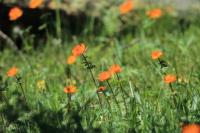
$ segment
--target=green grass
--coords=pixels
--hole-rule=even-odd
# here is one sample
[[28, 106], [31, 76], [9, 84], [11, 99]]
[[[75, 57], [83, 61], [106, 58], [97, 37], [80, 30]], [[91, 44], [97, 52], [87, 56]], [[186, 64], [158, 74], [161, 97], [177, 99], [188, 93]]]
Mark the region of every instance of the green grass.
[[[186, 29], [184, 33], [180, 32], [176, 19], [167, 16], [151, 24], [150, 20], [143, 18], [149, 23], [146, 29], [144, 23], [139, 23], [135, 34], [132, 33], [133, 28], [131, 24], [129, 25], [130, 29], [124, 33], [120, 31], [111, 31], [107, 32], [102, 29], [101, 34], [96, 36], [91, 33], [89, 33], [78, 36], [73, 40], [64, 40], [61, 45], [53, 45], [55, 38], [49, 36], [45, 46], [38, 50], [31, 49], [19, 56], [19, 53], [16, 53], [9, 49], [6, 49], [0, 53], [0, 63], [1, 69], [0, 74], [3, 80], [1, 86], [6, 85], [3, 81], [7, 81], [8, 85], [5, 91], [1, 91], [7, 98], [9, 106], [1, 99], [0, 107], [2, 119], [0, 119], [0, 123], [4, 128], [0, 129], [6, 132], [98, 132], [128, 132], [147, 133], [151, 132], [166, 133], [170, 132], [179, 133], [183, 123], [200, 123], [200, 58], [199, 54], [200, 48], [200, 30], [199, 25], [195, 20], [191, 21], [190, 27]], [[100, 107], [95, 87], [88, 71], [82, 63], [81, 57], [74, 65], [66, 65], [66, 59], [70, 54], [73, 46], [80, 42], [84, 42], [87, 46], [87, 50], [86, 54], [91, 62], [97, 66], [93, 70], [96, 79], [101, 71], [107, 70], [110, 65], [116, 63], [122, 66], [123, 70], [120, 74], [121, 80], [119, 83], [116, 78], [112, 78], [110, 82], [114, 89], [122, 111], [121, 115], [109, 90], [106, 93], [111, 103], [112, 111], [110, 112], [105, 96], [101, 95], [103, 105], [103, 109]], [[163, 82], [163, 75], [158, 62], [151, 59], [151, 52], [157, 49], [163, 50], [164, 54], [163, 59], [170, 65], [162, 71], [177, 75], [178, 81], [172, 85], [176, 91], [178, 104], [174, 105], [173, 100], [174, 94], [170, 91], [170, 87]], [[76, 81], [78, 92], [72, 96], [72, 110], [67, 113], [67, 95], [63, 91], [64, 87], [69, 84], [70, 80]], [[20, 70], [18, 76], [20, 76], [27, 100], [27, 105], [25, 102], [18, 84], [14, 78], [6, 78], [6, 71], [13, 66], [17, 66]], [[119, 91], [119, 84], [120, 82], [127, 94], [126, 101], [128, 107], [128, 111], [126, 114], [122, 99], [122, 95]], [[40, 91], [37, 86], [38, 80], [45, 80], [46, 84], [46, 90]], [[71, 78], [66, 74], [66, 70], [70, 71]], [[86, 28], [91, 27], [91, 23], [89, 23]]]

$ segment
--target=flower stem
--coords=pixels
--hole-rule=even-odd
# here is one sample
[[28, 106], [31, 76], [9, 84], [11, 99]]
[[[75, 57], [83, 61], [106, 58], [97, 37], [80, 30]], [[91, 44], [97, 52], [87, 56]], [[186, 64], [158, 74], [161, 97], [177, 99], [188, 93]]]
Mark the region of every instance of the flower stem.
[[122, 95], [124, 104], [126, 112], [127, 114], [128, 112], [128, 108], [127, 107], [126, 100], [124, 92], [122, 85], [120, 81], [120, 78], [118, 74], [116, 74], [117, 78], [119, 82], [120, 87], [121, 89], [120, 88]]
[[[98, 85], [94, 77], [94, 75], [91, 68], [86, 68], [88, 69], [91, 76], [94, 84], [96, 88], [97, 89], [98, 89]], [[82, 54], [83, 59], [86, 63], [87, 65], [91, 65], [90, 64], [85, 56]], [[101, 108], [103, 108], [101, 100], [99, 94], [97, 93], [98, 98], [99, 102]]]
[[68, 113], [70, 113], [71, 109], [71, 94], [68, 94], [68, 104], [67, 105], [68, 109]]
[[28, 106], [27, 101], [23, 87], [21, 81], [20, 77], [16, 77], [17, 81], [18, 84], [21, 90], [26, 103]]
[[114, 99], [117, 106], [120, 111], [121, 115], [122, 114], [121, 109], [116, 97], [112, 88], [108, 80], [107, 79], [107, 83], [110, 89], [112, 94], [113, 94]]
[[105, 92], [103, 90], [103, 93], [105, 97], [106, 101], [108, 104], [110, 112], [112, 115], [112, 110], [111, 105]]
[[176, 96], [174, 88], [173, 89], [171, 82], [169, 85], [170, 89], [173, 94], [173, 100], [175, 107], [177, 105]]

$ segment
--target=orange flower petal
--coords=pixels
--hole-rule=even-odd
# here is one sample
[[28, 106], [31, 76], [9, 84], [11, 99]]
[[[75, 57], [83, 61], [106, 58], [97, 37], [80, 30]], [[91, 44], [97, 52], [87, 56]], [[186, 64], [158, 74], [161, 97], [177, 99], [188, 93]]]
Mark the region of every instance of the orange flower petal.
[[119, 65], [115, 64], [113, 64], [109, 69], [110, 74], [120, 73], [122, 70], [122, 69]]
[[163, 14], [161, 9], [160, 8], [156, 8], [151, 10], [150, 10], [146, 12], [147, 16], [152, 19], [157, 19], [161, 17], [162, 15]]
[[167, 84], [176, 82], [176, 76], [171, 74], [169, 74], [164, 77], [164, 82], [167, 83]]
[[163, 55], [162, 51], [158, 50], [154, 51], [151, 53], [151, 55], [152, 59], [155, 60], [161, 57], [162, 55], [163, 57]]
[[183, 125], [182, 132], [183, 133], [200, 133], [200, 125], [196, 124], [189, 124], [184, 126]]
[[43, 0], [30, 0], [29, 4], [29, 8], [33, 9], [38, 7], [45, 1]]
[[98, 80], [102, 82], [107, 80], [110, 79], [111, 76], [109, 71], [105, 71], [101, 73], [100, 72], [98, 79]]
[[100, 92], [105, 91], [106, 87], [104, 86], [100, 86], [97, 91], [98, 92]]
[[77, 57], [73, 55], [70, 55], [67, 59], [67, 64], [73, 64], [77, 61], [76, 60]]
[[13, 77], [16, 76], [17, 72], [18, 74], [19, 69], [17, 67], [13, 67], [9, 69], [7, 73], [8, 78], [9, 77]]
[[86, 48], [85, 44], [82, 43], [77, 45], [72, 49], [72, 52], [74, 56], [79, 56], [85, 53], [86, 49]]
[[9, 15], [9, 20], [12, 21], [16, 20], [22, 16], [23, 15], [23, 11], [18, 7], [14, 7], [12, 8], [11, 8], [8, 15]]
[[73, 94], [77, 92], [76, 86], [70, 85], [72, 86], [67, 86], [64, 88], [64, 92], [68, 94]]
[[132, 0], [128, 0], [126, 1], [119, 6], [119, 11], [121, 15], [125, 14], [131, 11], [131, 9], [132, 11], [134, 7], [133, 2]]

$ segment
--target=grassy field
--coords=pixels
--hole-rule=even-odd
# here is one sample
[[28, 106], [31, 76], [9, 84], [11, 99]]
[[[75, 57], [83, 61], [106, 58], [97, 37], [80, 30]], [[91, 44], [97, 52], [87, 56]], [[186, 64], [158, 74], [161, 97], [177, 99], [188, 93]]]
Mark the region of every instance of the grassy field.
[[[79, 35], [68, 35], [63, 31], [58, 38], [48, 33], [47, 38], [37, 49], [32, 48], [33, 43], [29, 35], [24, 36], [23, 48], [17, 51], [7, 48], [0, 52], [0, 93], [1, 97], [0, 108], [0, 132], [44, 133], [67, 132], [65, 133], [81, 132], [94, 133], [92, 132], [139, 133], [180, 133], [184, 124], [193, 123], [200, 124], [200, 57], [199, 53], [200, 49], [200, 24], [198, 19], [198, 15], [187, 15], [182, 18], [175, 16], [166, 11], [158, 19], [152, 19], [147, 16], [145, 12], [152, 8], [136, 11], [131, 11], [121, 16], [115, 6], [106, 11], [101, 18], [102, 23], [101, 27], [96, 29], [92, 18], [87, 24], [83, 32]], [[78, 57], [75, 63], [71, 64], [67, 64], [67, 58], [71, 55], [73, 47], [80, 43], [84, 43], [88, 49], [84, 53], [84, 57], [87, 56], [88, 61], [96, 66], [93, 68], [88, 67], [88, 62], [85, 62], [83, 56]], [[110, 77], [110, 79], [103, 82], [98, 82], [98, 76], [101, 72], [106, 71], [113, 64], [121, 65], [122, 71]], [[77, 92], [72, 94], [67, 94], [63, 91], [65, 87], [72, 85], [77, 86]], [[167, 74], [172, 74], [176, 77], [176, 81], [171, 83], [165, 83], [164, 78]], [[164, 55], [158, 59], [153, 60], [151, 53], [156, 50], [160, 50]], [[9, 77], [7, 72], [14, 66], [19, 69], [16, 75]], [[97, 93], [98, 86], [106, 86], [105, 90]], [[95, 86], [91, 72], [97, 85]]]

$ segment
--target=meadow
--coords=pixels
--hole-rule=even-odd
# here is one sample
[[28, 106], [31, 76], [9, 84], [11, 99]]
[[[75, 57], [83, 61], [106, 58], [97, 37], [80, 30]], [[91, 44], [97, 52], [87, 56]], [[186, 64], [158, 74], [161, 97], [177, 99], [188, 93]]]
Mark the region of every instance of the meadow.
[[[0, 45], [6, 45], [0, 53], [0, 132], [5, 133], [82, 133], [108, 133], [182, 133], [200, 133], [200, 57], [199, 53], [200, 49], [200, 27], [199, 14], [193, 11], [185, 13], [179, 12], [168, 7], [153, 5], [140, 9], [135, 9], [131, 0], [127, 0], [113, 5], [101, 13], [98, 25], [94, 20], [94, 17], [90, 16], [81, 33], [74, 35], [67, 32], [61, 27], [62, 17], [56, 19], [54, 34], [48, 31], [52, 31], [45, 27], [45, 38], [35, 38], [23, 28], [22, 43], [20, 49], [12, 48], [4, 40]], [[20, 23], [19, 17], [23, 20], [23, 15], [15, 12], [13, 16], [10, 16], [10, 21], [16, 21]], [[29, 8], [39, 8], [40, 4], [39, 4]]]

